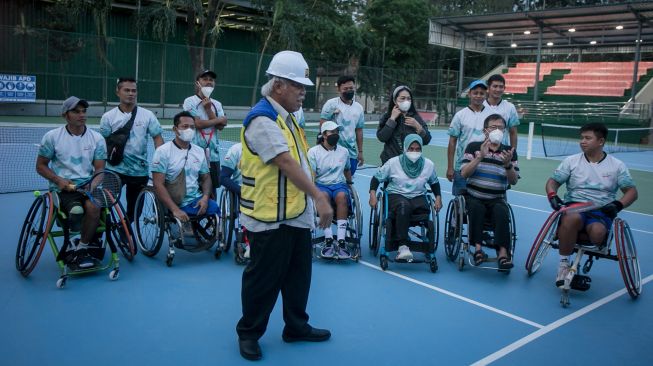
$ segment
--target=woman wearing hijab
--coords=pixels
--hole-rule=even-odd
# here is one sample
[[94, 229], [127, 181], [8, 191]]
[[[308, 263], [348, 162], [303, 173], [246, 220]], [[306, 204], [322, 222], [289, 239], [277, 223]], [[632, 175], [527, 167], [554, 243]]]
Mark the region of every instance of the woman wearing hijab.
[[408, 233], [410, 225], [410, 218], [411, 214], [430, 213], [426, 196], [428, 183], [435, 197], [434, 208], [438, 213], [442, 206], [440, 187], [433, 161], [422, 157], [422, 138], [416, 134], [410, 134], [405, 137], [403, 153], [388, 160], [376, 173], [370, 183], [370, 196], [369, 201], [371, 208], [377, 205], [376, 191], [381, 182], [388, 182], [386, 190], [388, 197], [388, 212], [393, 213], [395, 226], [396, 240], [399, 244], [398, 249], [397, 259], [411, 260], [413, 257], [407, 244], [410, 240]]
[[387, 111], [381, 116], [377, 130], [377, 138], [384, 143], [384, 148], [380, 156], [382, 165], [391, 158], [402, 154], [402, 149], [406, 136], [412, 134], [416, 134], [420, 136], [424, 144], [429, 144], [431, 137], [426, 124], [418, 113], [413, 102], [412, 90], [404, 85], [400, 85], [394, 89], [388, 104]]

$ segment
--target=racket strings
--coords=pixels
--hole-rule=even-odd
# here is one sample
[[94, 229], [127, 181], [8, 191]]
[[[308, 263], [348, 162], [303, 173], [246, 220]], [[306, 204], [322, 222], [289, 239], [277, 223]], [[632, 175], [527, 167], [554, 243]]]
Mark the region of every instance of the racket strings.
[[121, 183], [119, 178], [117, 175], [109, 173], [100, 174], [91, 181], [89, 193], [95, 202], [103, 207], [109, 207], [115, 204], [119, 198], [121, 187]]

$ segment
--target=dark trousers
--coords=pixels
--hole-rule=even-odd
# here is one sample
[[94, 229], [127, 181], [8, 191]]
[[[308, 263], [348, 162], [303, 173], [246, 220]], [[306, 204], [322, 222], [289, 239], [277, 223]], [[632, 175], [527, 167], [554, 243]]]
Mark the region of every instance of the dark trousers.
[[483, 227], [487, 217], [489, 216], [491, 226], [494, 232], [494, 241], [497, 246], [506, 248], [510, 252], [510, 227], [509, 208], [503, 199], [499, 198], [488, 200], [483, 200], [470, 196], [466, 196], [465, 199], [466, 206], [469, 217], [469, 232], [471, 244], [480, 244], [482, 240]]
[[217, 199], [217, 190], [219, 186], [220, 188], [220, 172], [221, 168], [220, 166], [220, 162], [210, 162], [209, 165], [210, 175], [212, 184], [211, 193], [211, 198], [215, 200]]
[[389, 194], [388, 199], [389, 213], [392, 213], [394, 217], [394, 227], [395, 239], [402, 244], [409, 242], [409, 238], [408, 231], [410, 227], [410, 219], [411, 215], [424, 214], [428, 214], [430, 211], [428, 203], [425, 196], [422, 195], [409, 199], [399, 194]]
[[280, 292], [283, 300], [283, 317], [285, 324], [284, 332], [293, 335], [303, 335], [310, 331], [306, 309], [310, 287], [312, 266], [310, 229], [297, 228], [285, 225], [281, 225], [278, 229], [259, 232], [248, 231], [247, 235], [250, 243], [251, 258], [243, 273], [241, 294], [242, 308], [243, 315], [236, 326], [236, 330], [240, 339], [257, 340], [263, 335], [266, 330], [270, 315]]
[[128, 176], [123, 174], [117, 173], [121, 180], [121, 184], [126, 185], [127, 214], [129, 222], [133, 222], [134, 218], [135, 210], [135, 205], [139, 194], [142, 190], [147, 184], [148, 180], [148, 176]]

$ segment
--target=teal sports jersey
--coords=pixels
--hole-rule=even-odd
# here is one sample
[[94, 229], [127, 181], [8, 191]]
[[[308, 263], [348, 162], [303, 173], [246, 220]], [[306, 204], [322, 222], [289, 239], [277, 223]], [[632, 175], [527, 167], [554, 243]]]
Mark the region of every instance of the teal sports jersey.
[[348, 150], [350, 158], [357, 158], [358, 154], [358, 149], [356, 141], [356, 129], [364, 129], [364, 109], [358, 102], [353, 101], [351, 105], [345, 103], [338, 97], [329, 100], [324, 104], [319, 118], [332, 121], [342, 127], [338, 144], [344, 147]]
[[[129, 176], [139, 177], [148, 175], [148, 166], [147, 153], [148, 139], [161, 135], [162, 129], [160, 124], [154, 113], [142, 107], [138, 107], [136, 116], [128, 139], [124, 151], [124, 157], [122, 162], [116, 166], [110, 165], [107, 161], [107, 168], [113, 171]], [[131, 117], [131, 113], [124, 113], [117, 107], [103, 114], [100, 123], [100, 134], [105, 137], [121, 128], [128, 122]]]
[[483, 104], [488, 111], [489, 111], [488, 115], [493, 114], [498, 114], [502, 116], [506, 122], [506, 130], [502, 144], [510, 146], [510, 137], [508, 131], [510, 128], [515, 127], [520, 125], [520, 121], [515, 105], [505, 100], [501, 99], [497, 105], [490, 105], [486, 99]]
[[312, 170], [315, 175], [315, 182], [324, 185], [332, 185], [346, 182], [344, 171], [350, 169], [350, 164], [349, 153], [344, 147], [337, 145], [335, 150], [328, 150], [320, 144], [309, 149], [308, 154], [308, 160]]
[[173, 181], [181, 172], [184, 168], [186, 187], [186, 194], [182, 202], [179, 207], [186, 206], [203, 195], [199, 189], [199, 177], [200, 175], [209, 173], [208, 164], [203, 149], [193, 144], [190, 144], [190, 149], [182, 149], [177, 146], [173, 140], [162, 145], [155, 151], [151, 166], [151, 172], [165, 174], [165, 178], [166, 182]]
[[[208, 157], [210, 162], [220, 162], [219, 143], [219, 132], [217, 128], [212, 127], [208, 128], [202, 129], [197, 129], [194, 137], [192, 143], [203, 149], [209, 148], [209, 153]], [[185, 99], [182, 110], [187, 111], [197, 119], [205, 120], [209, 119], [205, 109], [201, 105], [201, 100], [196, 94]], [[225, 116], [225, 114], [221, 103], [215, 99], [211, 99], [213, 107], [212, 107], [217, 117]]]
[[225, 156], [223, 161], [222, 166], [232, 169], [233, 171], [231, 178], [236, 184], [241, 185], [242, 183], [242, 175], [239, 166], [242, 154], [242, 143], [236, 143], [230, 147]]
[[427, 187], [438, 182], [434, 164], [431, 160], [424, 158], [424, 164], [421, 174], [415, 178], [408, 177], [401, 166], [400, 155], [390, 159], [382, 166], [378, 169], [374, 176], [382, 183], [389, 182], [385, 191], [390, 194], [399, 194], [409, 199], [425, 194], [427, 191]]
[[488, 108], [484, 108], [479, 113], [466, 106], [455, 114], [447, 132], [449, 136], [456, 137], [457, 141], [454, 158], [454, 171], [460, 171], [466, 146], [470, 143], [478, 141], [482, 141], [486, 138], [483, 129], [484, 119], [491, 114]]
[[[85, 129], [84, 133], [80, 136], [73, 135], [67, 131], [66, 126], [62, 126], [46, 133], [43, 137], [37, 154], [50, 160], [50, 166], [56, 175], [62, 178], [70, 180], [76, 184], [82, 183], [93, 175], [94, 171], [93, 160], [106, 160], [107, 157], [105, 140], [99, 133], [88, 128]], [[49, 186], [50, 191], [60, 191], [55, 183], [50, 182]]]

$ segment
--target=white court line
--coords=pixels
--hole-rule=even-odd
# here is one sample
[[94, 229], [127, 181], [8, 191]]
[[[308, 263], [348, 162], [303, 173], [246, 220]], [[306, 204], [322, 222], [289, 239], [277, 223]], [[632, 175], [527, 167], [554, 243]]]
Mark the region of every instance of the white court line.
[[423, 282], [406, 276], [392, 271], [384, 271], [379, 267], [363, 260], [358, 263], [360, 263], [366, 266], [380, 271], [427, 288], [443, 294], [485, 309], [529, 325], [540, 329], [544, 327], [544, 326], [524, 318], [518, 316], [493, 307], [454, 293], [449, 291]]
[[[526, 206], [511, 204], [512, 207], [516, 207], [525, 209], [538, 212], [547, 213], [545, 214], [551, 213], [549, 212], [551, 211], [547, 210], [538, 209]], [[639, 229], [636, 229], [631, 227], [631, 230], [636, 232], [640, 232], [646, 234], [653, 235], [653, 232]], [[636, 214], [652, 216], [652, 215], [629, 211], [623, 211], [629, 213]], [[537, 196], [541, 196], [536, 194], [524, 192], [515, 191], [513, 192], [519, 193], [523, 193]], [[451, 191], [441, 190], [442, 193], [451, 194]], [[371, 176], [360, 174], [361, 176], [370, 177], [371, 179]]]
[[[546, 334], [578, 318], [603, 305], [625, 294], [628, 291], [624, 288], [609, 295], [593, 303], [586, 306], [581, 309], [562, 318], [522, 338], [486, 357], [473, 363], [472, 366], [486, 365], [503, 357], [529, 343]], [[642, 286], [653, 279], [653, 275], [650, 275], [642, 280]]]

